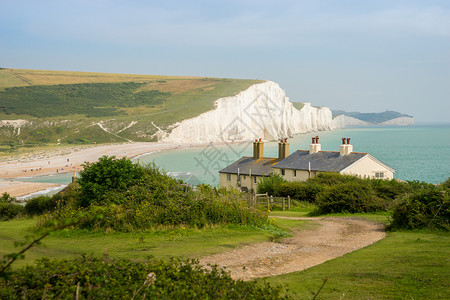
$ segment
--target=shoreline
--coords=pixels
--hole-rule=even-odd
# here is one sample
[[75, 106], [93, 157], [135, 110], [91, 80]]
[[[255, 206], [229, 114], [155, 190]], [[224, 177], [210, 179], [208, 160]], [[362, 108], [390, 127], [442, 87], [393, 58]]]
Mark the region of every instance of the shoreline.
[[7, 157], [0, 162], [0, 195], [6, 192], [15, 197], [20, 197], [45, 190], [50, 187], [58, 186], [60, 184], [26, 182], [14, 180], [23, 177], [31, 178], [79, 172], [83, 169], [82, 165], [87, 162], [94, 163], [101, 157], [105, 155], [119, 158], [126, 157], [130, 159], [135, 159], [145, 155], [157, 152], [206, 146], [209, 143], [186, 143], [164, 142], [140, 142], [138, 143], [130, 143], [98, 145], [90, 147], [81, 147], [77, 146], [38, 153], [31, 153]]

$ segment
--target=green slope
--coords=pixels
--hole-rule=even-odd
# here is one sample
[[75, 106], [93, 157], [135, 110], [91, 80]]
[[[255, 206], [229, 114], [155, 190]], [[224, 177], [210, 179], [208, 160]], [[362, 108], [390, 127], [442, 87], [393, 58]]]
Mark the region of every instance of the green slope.
[[[232, 96], [254, 84], [263, 81], [253, 80], [145, 75], [134, 75], [30, 70], [0, 69], [0, 121], [0, 150], [7, 153], [16, 151], [19, 147], [33, 147], [38, 145], [123, 142], [128, 141], [155, 141], [157, 128], [166, 129], [172, 124], [196, 116], [213, 108], [215, 100], [222, 97]], [[16, 120], [25, 120], [18, 124]]]

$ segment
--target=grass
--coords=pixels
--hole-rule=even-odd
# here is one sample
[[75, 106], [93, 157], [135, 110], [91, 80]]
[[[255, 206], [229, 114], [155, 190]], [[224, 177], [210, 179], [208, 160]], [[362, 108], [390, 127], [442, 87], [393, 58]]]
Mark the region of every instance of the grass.
[[[150, 256], [163, 259], [173, 256], [196, 258], [206, 255], [226, 251], [243, 245], [266, 241], [274, 238], [276, 234], [272, 227], [265, 230], [240, 226], [215, 226], [210, 228], [200, 229], [179, 228], [173, 229], [169, 228], [149, 231], [128, 233], [116, 232], [107, 233], [97, 232], [65, 230], [60, 232], [55, 232], [44, 239], [42, 246], [37, 246], [26, 253], [25, 260], [18, 261], [14, 266], [18, 267], [32, 262], [37, 258], [45, 256], [51, 258], [67, 258], [77, 256], [84, 253], [100, 255], [106, 253], [113, 257], [134, 259], [139, 258], [146, 258]], [[6, 222], [0, 222], [0, 256], [19, 250], [13, 246], [15, 241], [23, 241], [24, 237], [33, 233], [35, 218], [25, 220], [14, 220]]]
[[[403, 232], [388, 232], [386, 238], [370, 246], [324, 263], [304, 271], [266, 278], [270, 283], [287, 285], [290, 294], [297, 299], [312, 299], [312, 292], [317, 292], [324, 278], [329, 278], [320, 294], [318, 299], [450, 299], [450, 234], [441, 232], [413, 231]], [[115, 257], [134, 258], [146, 257], [152, 255], [158, 258], [166, 258], [170, 256], [178, 256], [198, 258], [204, 255], [226, 251], [242, 245], [266, 241], [277, 236], [280, 232], [272, 227], [266, 230], [237, 226], [218, 226], [201, 230], [193, 229], [165, 229], [132, 233], [97, 233], [78, 231], [64, 231], [52, 234], [44, 240], [44, 246], [37, 247], [26, 254], [26, 259], [17, 263], [15, 267], [29, 263], [40, 256], [57, 257], [72, 257], [81, 253], [108, 254]], [[30, 233], [35, 221], [34, 219], [0, 222], [0, 255], [14, 251], [13, 242]], [[305, 211], [298, 211], [272, 211], [269, 217], [274, 217], [275, 224], [281, 228], [293, 231], [311, 227], [311, 222], [277, 218], [277, 216], [305, 217]], [[356, 217], [385, 222], [388, 216], [380, 214], [339, 214], [335, 217]]]
[[370, 246], [301, 272], [296, 272], [270, 278], [270, 282], [276, 284], [286, 284], [291, 292], [301, 295], [301, 299], [308, 299], [312, 291], [318, 291], [324, 277], [329, 279], [320, 294], [320, 299], [450, 299], [450, 264], [449, 260], [450, 254], [450, 239], [449, 234], [425, 232], [393, 232], [388, 234], [386, 238]]

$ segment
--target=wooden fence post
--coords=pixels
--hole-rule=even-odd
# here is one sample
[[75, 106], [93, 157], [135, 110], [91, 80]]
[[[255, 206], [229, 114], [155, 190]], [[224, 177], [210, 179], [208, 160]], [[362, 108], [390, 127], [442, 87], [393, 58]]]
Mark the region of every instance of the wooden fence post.
[[282, 201], [282, 209], [284, 212], [285, 208], [285, 199], [283, 196]]
[[290, 198], [289, 194], [287, 198], [288, 200], [288, 210], [290, 210]]

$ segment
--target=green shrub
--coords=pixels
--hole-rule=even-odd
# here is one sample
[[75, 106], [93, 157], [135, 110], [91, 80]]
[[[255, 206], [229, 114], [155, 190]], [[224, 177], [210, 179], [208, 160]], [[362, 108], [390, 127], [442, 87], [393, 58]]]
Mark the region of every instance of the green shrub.
[[35, 215], [39, 215], [52, 210], [56, 208], [57, 204], [57, 197], [44, 196], [40, 196], [31, 199], [26, 202], [25, 206], [25, 210], [26, 214], [31, 216]]
[[325, 189], [324, 185], [319, 184], [309, 181], [304, 182], [300, 182], [294, 181], [296, 182], [285, 182], [275, 186], [274, 191], [274, 195], [278, 197], [285, 197], [289, 196], [293, 199], [314, 203], [316, 199], [317, 194], [318, 194]]
[[384, 211], [388, 209], [388, 204], [382, 199], [378, 197], [370, 185], [358, 183], [359, 182], [349, 182], [332, 185], [319, 194], [318, 193], [316, 202], [317, 208], [316, 213], [320, 214], [335, 213], [347, 213], [369, 212]]
[[172, 179], [153, 165], [139, 166], [126, 159], [116, 159], [112, 157], [103, 157], [96, 163], [87, 165], [77, 183], [79, 188], [72, 184], [71, 189], [53, 197], [62, 197], [64, 205], [42, 216], [39, 220], [39, 226], [49, 226], [56, 220], [63, 220], [75, 217], [79, 214], [101, 215], [101, 218], [91, 219], [78, 224], [78, 228], [105, 230], [109, 228], [118, 231], [127, 231], [147, 229], [162, 225], [167, 226], [188, 226], [201, 228], [208, 225], [221, 224], [234, 224], [260, 226], [268, 222], [267, 212], [248, 205], [244, 198], [242, 193], [232, 190], [218, 189], [205, 185], [200, 186], [196, 191], [177, 180]]
[[126, 191], [130, 186], [138, 184], [144, 180], [144, 168], [137, 164], [134, 164], [129, 160], [125, 158], [117, 159], [113, 156], [102, 156], [97, 163], [90, 163], [88, 162], [83, 165], [84, 169], [80, 173], [80, 178], [77, 180], [80, 186], [80, 205], [85, 207], [91, 204], [101, 204], [108, 200], [116, 200], [121, 201], [120, 199], [108, 198], [108, 193], [112, 193]]
[[12, 219], [19, 215], [20, 215], [24, 213], [24, 209], [23, 205], [10, 203], [0, 202], [0, 221], [4, 221]]
[[246, 282], [239, 280], [233, 280], [228, 273], [214, 266], [207, 270], [199, 265], [194, 261], [182, 261], [173, 259], [167, 262], [163, 261], [136, 261], [121, 259], [113, 259], [106, 256], [102, 258], [84, 257], [71, 260], [59, 260], [39, 259], [35, 265], [11, 271], [6, 278], [0, 278], [0, 299], [19, 299], [23, 298], [34, 299], [174, 299], [285, 299], [289, 296], [281, 296], [284, 291], [280, 286], [272, 286], [267, 283]]
[[394, 200], [398, 197], [405, 194], [412, 190], [412, 188], [409, 184], [404, 182], [400, 182], [394, 179], [390, 180], [376, 179], [366, 179], [372, 186], [378, 197], [382, 198], [386, 200]]
[[281, 175], [277, 173], [273, 173], [268, 177], [262, 177], [262, 178], [258, 184], [257, 189], [257, 193], [267, 193], [270, 195], [274, 195], [275, 189], [279, 184], [287, 182]]
[[24, 210], [24, 208], [22, 205], [13, 203], [16, 199], [15, 197], [11, 197], [9, 193], [4, 192], [0, 198], [0, 221], [3, 221], [12, 219], [19, 215], [23, 214]]
[[399, 229], [416, 229], [420, 228], [441, 229], [448, 231], [450, 228], [449, 219], [450, 221], [450, 200], [449, 189], [443, 187], [439, 188], [432, 186], [425, 186], [427, 187], [415, 191], [405, 196], [397, 202], [393, 209], [392, 216], [388, 229], [392, 230]]
[[308, 182], [317, 184], [322, 185], [329, 186], [338, 184], [343, 183], [354, 182], [358, 182], [364, 179], [362, 179], [356, 176], [350, 175], [344, 175], [339, 173], [333, 172], [319, 172], [316, 176], [307, 180]]

